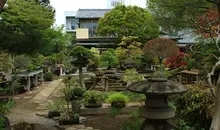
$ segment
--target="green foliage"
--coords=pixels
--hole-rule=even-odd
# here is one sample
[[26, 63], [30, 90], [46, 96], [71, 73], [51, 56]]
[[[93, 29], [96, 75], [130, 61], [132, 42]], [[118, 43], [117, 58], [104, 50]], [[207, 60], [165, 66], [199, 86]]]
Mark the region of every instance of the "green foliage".
[[14, 68], [17, 69], [22, 69], [20, 70], [25, 69], [31, 64], [31, 60], [30, 57], [23, 55], [17, 55], [16, 57], [15, 55], [14, 62]]
[[187, 62], [186, 68], [189, 70], [194, 69], [195, 69], [196, 65], [196, 60], [194, 58], [190, 58]]
[[150, 13], [146, 10], [142, 8], [135, 6], [130, 6], [118, 5], [118, 6], [111, 10], [110, 12], [106, 13], [104, 17], [99, 20], [99, 23], [97, 27], [97, 33], [103, 36], [115, 36], [119, 38], [120, 39], [125, 36], [136, 36], [138, 37], [144, 42], [150, 39], [157, 37], [159, 33], [159, 27]]
[[140, 59], [143, 53], [143, 52], [140, 47], [141, 45], [141, 43], [140, 43], [138, 38], [137, 37], [130, 36], [126, 37], [123, 37], [122, 42], [120, 43], [115, 51], [115, 54], [121, 66], [128, 64], [140, 64]]
[[11, 56], [10, 57], [9, 53], [1, 51], [0, 52], [0, 71], [7, 72], [8, 72], [13, 68], [13, 64]]
[[179, 30], [188, 27], [195, 27], [194, 23], [188, 21], [192, 18], [195, 22], [196, 21], [198, 17], [210, 8], [214, 8], [215, 6], [211, 3], [206, 0], [199, 0], [201, 1], [195, 0], [183, 0], [179, 1], [173, 0], [168, 0], [164, 1], [158, 0], [149, 0], [148, 3], [148, 7], [152, 12], [163, 29], [163, 30], [170, 31], [175, 33], [176, 30]]
[[112, 103], [110, 104], [114, 104], [116, 105], [111, 107], [117, 107], [117, 105], [121, 106], [119, 105], [125, 105], [129, 100], [129, 98], [125, 95], [123, 93], [117, 92], [118, 93], [114, 93], [107, 98], [106, 101], [107, 102]]
[[97, 48], [93, 47], [90, 49], [91, 53], [95, 56], [93, 57], [95, 58], [89, 59], [89, 65], [87, 69], [88, 70], [90, 71], [94, 71], [98, 68], [100, 59], [100, 52]]
[[0, 130], [3, 130], [5, 127], [5, 120], [1, 115], [0, 117]]
[[9, 112], [12, 108], [13, 107], [15, 106], [15, 100], [14, 99], [10, 99], [9, 102], [5, 103], [6, 102], [1, 102], [0, 105], [0, 112], [1, 114], [5, 114]]
[[85, 92], [84, 95], [84, 99], [86, 103], [95, 103], [93, 104], [98, 103], [96, 102], [102, 99], [102, 95], [100, 91], [93, 90], [89, 90]]
[[129, 114], [132, 116], [131, 119], [125, 122], [120, 130], [140, 130], [141, 128], [141, 127], [143, 120], [139, 118], [138, 114], [133, 112], [134, 113]]
[[118, 61], [116, 57], [112, 52], [108, 51], [105, 51], [101, 54], [100, 59], [100, 63], [99, 63], [101, 67], [106, 67], [110, 68], [115, 65], [117, 65]]
[[60, 54], [58, 53], [63, 52], [67, 53], [68, 48], [72, 43], [73, 39], [72, 35], [67, 33], [62, 30], [64, 30], [64, 26], [60, 26], [62, 27], [58, 27], [50, 28], [46, 29], [43, 33], [44, 38], [44, 42], [47, 43], [46, 47], [41, 51], [44, 55], [48, 56], [52, 54]]
[[146, 100], [146, 96], [143, 94], [136, 93], [128, 91], [124, 91], [126, 92], [121, 92], [129, 98], [129, 101], [133, 102], [131, 101], [138, 102], [145, 102]]
[[113, 117], [114, 117], [120, 112], [121, 108], [115, 107], [111, 107], [109, 113], [110, 111], [110, 115]]
[[140, 58], [140, 63], [138, 67], [138, 69], [143, 70], [149, 70], [151, 66], [152, 64], [153, 66], [154, 61], [154, 57], [152, 55], [148, 54], [143, 54]]
[[53, 100], [52, 102], [48, 102], [47, 104], [47, 108], [51, 111], [61, 111], [65, 109], [64, 107], [66, 103], [65, 104], [65, 100], [59, 99], [57, 100]]
[[177, 117], [184, 120], [190, 126], [196, 127], [194, 128], [196, 129], [200, 129], [202, 128], [209, 129], [211, 122], [211, 118], [214, 112], [214, 101], [209, 88], [203, 88], [202, 86], [196, 85], [194, 86], [188, 86], [188, 91], [182, 95], [180, 95], [172, 96], [170, 100], [176, 107], [177, 111]]
[[71, 87], [67, 95], [68, 95], [68, 99], [71, 100], [81, 100], [82, 99], [84, 94], [86, 90], [81, 87], [77, 86], [73, 86], [75, 87]]
[[52, 81], [54, 79], [54, 75], [50, 72], [46, 72], [45, 74], [44, 72], [44, 80], [47, 81]]
[[132, 83], [138, 81], [140, 81], [144, 79], [144, 75], [139, 75], [136, 70], [137, 69], [127, 69], [122, 77], [122, 81], [124, 82], [128, 82]]
[[71, 50], [70, 55], [71, 56], [73, 61], [71, 62], [76, 66], [85, 66], [90, 62], [88, 61], [94, 58], [94, 57], [93, 53], [88, 49], [83, 47], [84, 46], [76, 46]]
[[[196, 128], [189, 126], [188, 125], [184, 120], [179, 120], [178, 127], [179, 128], [173, 130], [195, 130]], [[199, 128], [201, 129], [197, 129], [200, 130], [206, 130], [202, 128]]]
[[1, 33], [1, 38], [0, 36], [1, 44], [0, 42], [1, 49], [6, 50], [11, 53], [20, 54], [32, 54], [38, 52], [40, 52], [47, 44], [44, 40], [43, 32], [47, 29], [53, 24], [54, 20], [54, 13], [51, 7], [48, 7], [41, 4], [37, 2], [28, 0], [15, 0], [17, 1], [12, 0], [8, 0], [7, 3], [8, 5], [0, 15], [2, 19], [0, 22], [0, 31], [5, 33]]

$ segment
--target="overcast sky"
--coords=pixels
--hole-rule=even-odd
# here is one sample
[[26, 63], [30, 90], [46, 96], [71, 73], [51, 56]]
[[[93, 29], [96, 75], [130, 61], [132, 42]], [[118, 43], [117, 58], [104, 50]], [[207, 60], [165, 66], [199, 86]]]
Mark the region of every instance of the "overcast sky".
[[[89, 8], [107, 8], [107, 0], [50, 0], [52, 5], [56, 10], [56, 24], [59, 26], [63, 24], [64, 24], [64, 11], [76, 11], [80, 8], [84, 8], [82, 9]], [[136, 5], [144, 8], [145, 6], [146, 8], [146, 0], [130, 0], [132, 5]]]

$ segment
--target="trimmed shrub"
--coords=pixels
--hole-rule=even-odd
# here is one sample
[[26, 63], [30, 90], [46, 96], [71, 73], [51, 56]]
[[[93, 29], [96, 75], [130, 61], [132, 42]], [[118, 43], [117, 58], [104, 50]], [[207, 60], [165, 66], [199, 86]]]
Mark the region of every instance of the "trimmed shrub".
[[109, 96], [106, 100], [106, 102], [112, 103], [111, 104], [112, 107], [120, 108], [125, 107], [126, 104], [129, 100], [129, 98], [125, 95], [122, 93], [118, 93], [120, 92], [116, 93], [115, 93]]
[[44, 80], [47, 81], [52, 81], [54, 79], [54, 75], [50, 72], [46, 72], [44, 75]]

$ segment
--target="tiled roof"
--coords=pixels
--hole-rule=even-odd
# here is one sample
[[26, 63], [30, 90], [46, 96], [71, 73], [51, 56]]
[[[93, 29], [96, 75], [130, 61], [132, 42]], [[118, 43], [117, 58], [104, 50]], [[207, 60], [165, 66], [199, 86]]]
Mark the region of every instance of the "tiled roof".
[[112, 9], [80, 9], [77, 11], [76, 18], [99, 18], [104, 17], [104, 15], [105, 13], [110, 11]]
[[65, 11], [64, 13], [66, 17], [75, 17], [77, 12], [75, 11]]
[[195, 35], [192, 30], [188, 30], [186, 31], [179, 31], [177, 35], [176, 36], [168, 35], [160, 35], [161, 38], [166, 38], [177, 39], [178, 44], [190, 44], [197, 43], [196, 39], [198, 38], [198, 35]]

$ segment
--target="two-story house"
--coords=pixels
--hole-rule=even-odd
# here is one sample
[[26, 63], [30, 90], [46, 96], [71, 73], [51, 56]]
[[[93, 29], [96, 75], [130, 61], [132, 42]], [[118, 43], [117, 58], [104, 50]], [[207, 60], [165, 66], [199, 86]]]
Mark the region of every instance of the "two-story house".
[[103, 48], [111, 47], [115, 46], [116, 42], [116, 38], [114, 37], [102, 37], [97, 35], [96, 32], [96, 28], [98, 24], [99, 19], [104, 16], [105, 13], [110, 11], [112, 9], [79, 9], [79, 10], [75, 12], [71, 11], [65, 12], [65, 18], [66, 22], [65, 29], [66, 27], [66, 32], [71, 33], [76, 37], [76, 45], [81, 45], [87, 47], [98, 47]]

